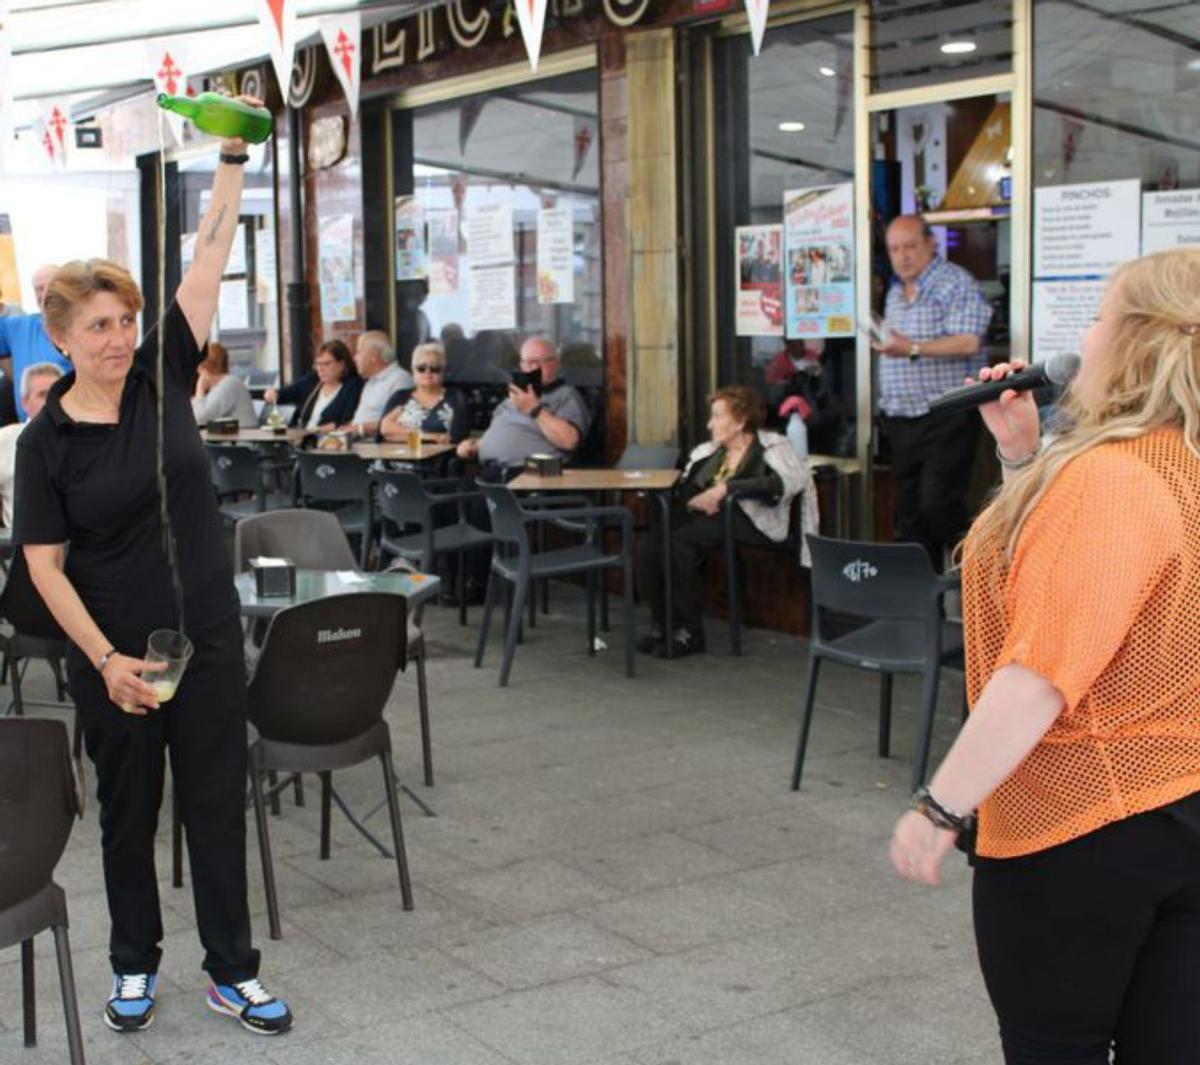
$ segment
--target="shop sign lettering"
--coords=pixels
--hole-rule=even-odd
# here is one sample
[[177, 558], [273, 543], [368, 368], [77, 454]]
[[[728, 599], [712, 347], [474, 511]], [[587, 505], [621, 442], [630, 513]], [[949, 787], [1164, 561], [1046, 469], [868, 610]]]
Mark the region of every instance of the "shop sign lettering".
[[[369, 75], [375, 76], [399, 67], [416, 64], [455, 50], [470, 50], [484, 44], [507, 40], [516, 32], [516, 20], [508, 0], [449, 0], [443, 6], [422, 11], [415, 16], [378, 25], [371, 29]], [[612, 25], [625, 27], [636, 25], [652, 8], [651, 0], [549, 0], [549, 18], [558, 22], [602, 16]]]

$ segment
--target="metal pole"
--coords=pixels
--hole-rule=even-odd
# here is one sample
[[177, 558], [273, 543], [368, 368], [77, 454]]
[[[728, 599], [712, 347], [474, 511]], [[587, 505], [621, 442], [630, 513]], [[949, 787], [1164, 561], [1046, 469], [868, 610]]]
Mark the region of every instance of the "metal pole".
[[292, 233], [291, 281], [286, 285], [286, 297], [290, 342], [290, 363], [293, 381], [307, 372], [310, 363], [309, 292], [305, 269], [305, 237], [306, 229], [303, 216], [302, 182], [303, 172], [302, 130], [301, 113], [298, 109], [287, 107], [288, 126], [289, 182], [288, 194]]

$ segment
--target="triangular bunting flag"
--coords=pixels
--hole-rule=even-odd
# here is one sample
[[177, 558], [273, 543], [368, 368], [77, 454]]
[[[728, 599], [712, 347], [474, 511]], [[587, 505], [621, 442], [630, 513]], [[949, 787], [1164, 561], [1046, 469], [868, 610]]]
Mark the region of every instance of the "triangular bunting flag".
[[[147, 67], [154, 82], [156, 92], [171, 95], [187, 95], [187, 54], [183, 43], [179, 39], [160, 40], [147, 43]], [[175, 112], [161, 111], [160, 115], [165, 118], [177, 144], [183, 145], [183, 128], [186, 120]]]
[[488, 98], [486, 95], [476, 95], [463, 102], [459, 111], [459, 146], [460, 156], [465, 156], [467, 143], [478, 122]]
[[270, 56], [285, 104], [288, 99], [297, 32], [296, 0], [256, 0], [259, 21], [267, 35]]
[[51, 165], [61, 169], [66, 165], [69, 144], [73, 137], [69, 101], [65, 98], [54, 98], [43, 101], [39, 133], [44, 150]]
[[537, 70], [548, 0], [511, 0], [515, 8], [532, 69]]
[[745, 5], [750, 23], [752, 42], [754, 54], [758, 55], [760, 51], [766, 23], [769, 0], [745, 0]]
[[330, 63], [346, 95], [352, 116], [357, 113], [360, 92], [361, 76], [361, 15], [355, 12], [324, 19], [320, 22], [320, 31], [329, 54]]
[[595, 126], [593, 120], [575, 116], [574, 121], [574, 159], [572, 180], [577, 179], [585, 164], [595, 139]]

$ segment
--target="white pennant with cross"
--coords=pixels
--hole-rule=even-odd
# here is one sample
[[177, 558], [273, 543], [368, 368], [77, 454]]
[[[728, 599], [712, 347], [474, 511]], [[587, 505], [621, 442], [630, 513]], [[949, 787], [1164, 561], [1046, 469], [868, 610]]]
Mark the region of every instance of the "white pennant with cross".
[[[161, 39], [147, 44], [147, 61], [150, 74], [154, 81], [156, 93], [165, 93], [169, 95], [188, 95], [187, 78], [187, 52], [183, 42], [177, 39]], [[160, 113], [165, 118], [177, 145], [183, 145], [183, 128], [186, 121], [182, 116], [172, 112], [164, 111]]]
[[750, 24], [753, 50], [756, 57], [760, 52], [768, 12], [769, 0], [744, 0]]
[[295, 0], [255, 0], [259, 21], [267, 36], [269, 52], [283, 99], [287, 103], [297, 35], [297, 17]]
[[361, 14], [355, 12], [324, 19], [320, 22], [320, 32], [329, 54], [330, 64], [340, 83], [348, 100], [352, 117], [357, 114], [361, 80]]
[[512, 0], [532, 68], [537, 69], [547, 8], [547, 0]]

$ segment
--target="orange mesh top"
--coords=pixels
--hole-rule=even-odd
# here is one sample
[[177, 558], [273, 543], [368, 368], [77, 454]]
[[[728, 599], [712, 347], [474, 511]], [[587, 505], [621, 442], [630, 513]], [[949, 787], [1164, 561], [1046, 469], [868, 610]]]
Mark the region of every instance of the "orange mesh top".
[[1054, 683], [1066, 700], [1058, 719], [1017, 769], [979, 809], [978, 853], [991, 857], [1012, 857], [1037, 851], [1200, 790], [1200, 461], [1186, 448], [1181, 431], [1167, 429], [1132, 440], [1101, 445], [1073, 460], [1059, 473], [1025, 523], [1010, 567], [1004, 560], [1002, 543], [973, 531], [966, 543], [963, 588], [968, 693], [972, 706], [992, 673], [1008, 664], [1022, 664]]

